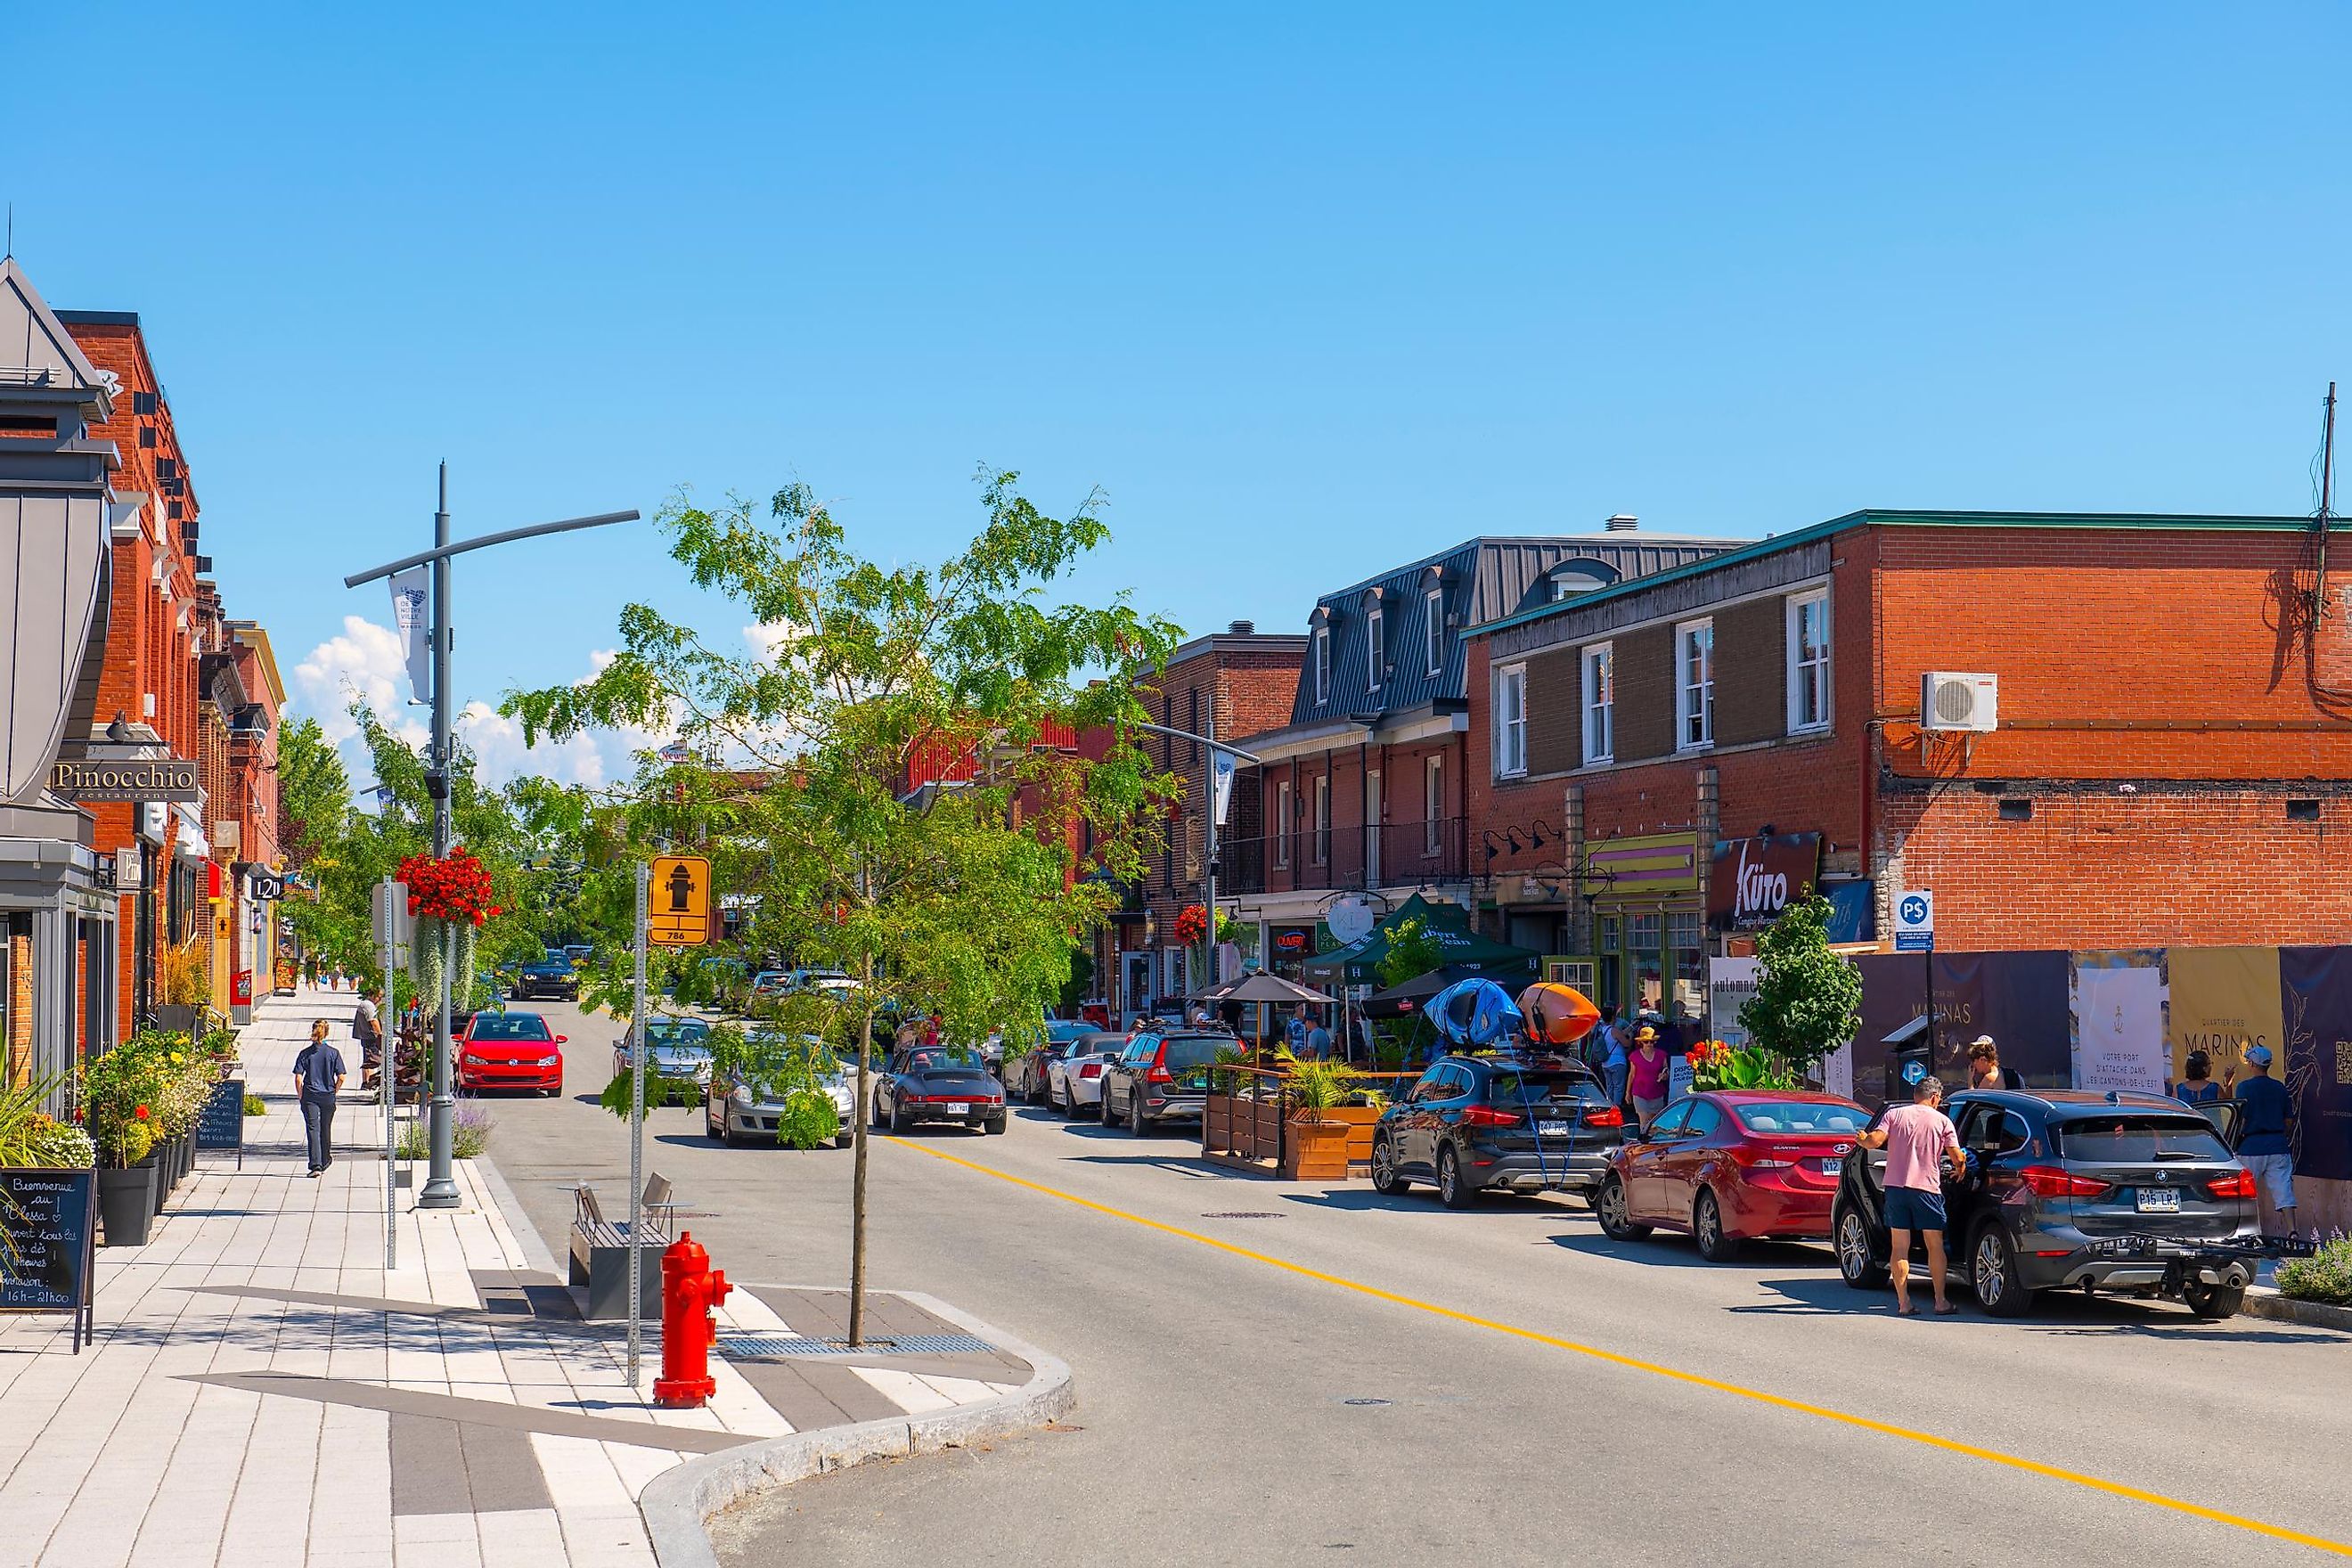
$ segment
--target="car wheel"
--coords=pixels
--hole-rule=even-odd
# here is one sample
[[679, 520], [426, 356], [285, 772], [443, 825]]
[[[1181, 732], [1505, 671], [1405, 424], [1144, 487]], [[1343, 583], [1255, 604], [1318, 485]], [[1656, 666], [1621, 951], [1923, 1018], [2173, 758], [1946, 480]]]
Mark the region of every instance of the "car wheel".
[[909, 1125], [904, 1112], [902, 1103], [893, 1101], [888, 1119], [888, 1131], [894, 1135], [904, 1135]]
[[836, 1134], [833, 1142], [836, 1150], [848, 1150], [853, 1147], [855, 1135], [853, 1131], [845, 1128]]
[[1449, 1208], [1466, 1209], [1474, 1204], [1476, 1193], [1463, 1181], [1457, 1155], [1449, 1142], [1441, 1148], [1437, 1163], [1436, 1185], [1439, 1199]]
[[1373, 1139], [1370, 1158], [1370, 1180], [1375, 1192], [1386, 1196], [1397, 1195], [1409, 1191], [1411, 1183], [1397, 1173], [1390, 1140], [1383, 1136]]
[[706, 1137], [714, 1142], [724, 1142], [723, 1130], [720, 1124], [712, 1120], [706, 1104], [705, 1127]]
[[2234, 1316], [2242, 1310], [2245, 1293], [2244, 1285], [2208, 1286], [2199, 1282], [2189, 1282], [2183, 1286], [2183, 1301], [2198, 1318], [2209, 1321], [2225, 1320]]
[[1721, 1263], [1734, 1261], [1741, 1249], [1739, 1239], [1726, 1234], [1719, 1201], [1710, 1189], [1702, 1188], [1694, 1203], [1692, 1231], [1700, 1256], [1709, 1262]]
[[1047, 1110], [1066, 1117], [1071, 1113], [1069, 1105], [1059, 1088], [1049, 1080], [1046, 1095]]
[[1872, 1257], [1866, 1224], [1858, 1211], [1842, 1205], [1837, 1210], [1832, 1230], [1841, 1273], [1848, 1286], [1856, 1289], [1876, 1289], [1886, 1283], [1886, 1269]]
[[1129, 1110], [1129, 1130], [1131, 1136], [1140, 1137], [1146, 1135], [1150, 1130], [1150, 1121], [1145, 1115], [1140, 1099], [1131, 1097]]
[[1622, 1177], [1612, 1171], [1604, 1180], [1593, 1200], [1594, 1208], [1600, 1226], [1605, 1235], [1613, 1240], [1625, 1241], [1644, 1239], [1652, 1233], [1652, 1227], [1631, 1220], [1629, 1198]]
[[982, 1125], [985, 1135], [1002, 1135], [1006, 1131], [1007, 1122], [1005, 1117], [988, 1119]]
[[2010, 1241], [1997, 1223], [1988, 1222], [1979, 1227], [1970, 1249], [1969, 1279], [1979, 1305], [1990, 1314], [2004, 1317], [2021, 1316], [2032, 1308], [2034, 1292], [2023, 1286]]

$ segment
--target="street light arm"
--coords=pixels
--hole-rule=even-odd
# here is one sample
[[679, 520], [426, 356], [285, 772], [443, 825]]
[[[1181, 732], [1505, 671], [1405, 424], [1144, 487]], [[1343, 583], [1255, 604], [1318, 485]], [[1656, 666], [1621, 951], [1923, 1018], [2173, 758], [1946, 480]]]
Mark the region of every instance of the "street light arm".
[[354, 588], [407, 569], [481, 548], [523, 539], [639, 520], [641, 515], [635, 509], [523, 527], [467, 540], [412, 555], [345, 579], [347, 588]]
[[1215, 739], [1191, 731], [1142, 721], [1130, 721], [1127, 727], [1149, 731], [1173, 738], [1198, 742], [1216, 751], [1224, 752], [1254, 765], [1265, 765], [1263, 759], [1255, 754]]

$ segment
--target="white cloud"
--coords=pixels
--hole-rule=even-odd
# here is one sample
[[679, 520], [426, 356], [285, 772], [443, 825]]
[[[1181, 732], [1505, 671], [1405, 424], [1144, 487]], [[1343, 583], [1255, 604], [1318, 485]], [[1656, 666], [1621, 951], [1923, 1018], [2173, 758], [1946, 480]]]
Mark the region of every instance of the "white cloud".
[[[422, 752], [430, 741], [429, 709], [410, 703], [404, 652], [394, 630], [355, 615], [344, 617], [342, 633], [317, 646], [293, 670], [297, 705], [317, 717], [326, 736], [341, 749], [355, 784], [367, 782], [372, 764], [357, 743], [358, 726], [346, 711], [355, 696], [411, 748]], [[593, 786], [634, 773], [633, 751], [662, 744], [671, 734], [631, 730], [525, 745], [520, 724], [501, 715], [488, 701], [467, 702], [454, 720], [458, 737], [476, 754], [482, 779], [499, 784], [528, 773]], [[614, 649], [590, 653], [591, 671], [583, 681], [611, 662]]]

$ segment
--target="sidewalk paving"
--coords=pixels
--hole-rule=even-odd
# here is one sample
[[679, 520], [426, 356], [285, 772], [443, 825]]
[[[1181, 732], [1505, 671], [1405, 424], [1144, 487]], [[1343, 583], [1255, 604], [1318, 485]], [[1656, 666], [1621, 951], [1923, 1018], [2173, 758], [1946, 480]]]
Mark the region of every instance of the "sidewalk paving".
[[338, 1157], [325, 1177], [308, 1179], [290, 1066], [314, 1016], [331, 1017], [345, 1044], [352, 996], [308, 990], [262, 1004], [241, 1042], [247, 1079], [269, 1112], [247, 1121], [244, 1164], [207, 1152], [144, 1247], [100, 1248], [94, 1346], [73, 1356], [65, 1317], [0, 1317], [0, 1568], [101, 1568], [121, 1564], [436, 1568], [624, 1568], [656, 1561], [636, 1499], [648, 1482], [685, 1459], [796, 1432], [973, 1405], [1011, 1392], [1031, 1375], [1027, 1363], [908, 1302], [877, 1298], [882, 1331], [929, 1336], [922, 1352], [847, 1355], [806, 1342], [837, 1333], [840, 1292], [740, 1285], [718, 1316], [731, 1353], [712, 1359], [719, 1393], [703, 1411], [660, 1411], [648, 1403], [659, 1363], [658, 1324], [648, 1325], [640, 1385], [629, 1386], [622, 1327], [582, 1322], [547, 1251], [480, 1162], [460, 1162], [461, 1208], [415, 1211], [410, 1188], [398, 1191], [398, 1268], [383, 1268], [385, 1197], [381, 1112], [347, 1101], [336, 1121]]

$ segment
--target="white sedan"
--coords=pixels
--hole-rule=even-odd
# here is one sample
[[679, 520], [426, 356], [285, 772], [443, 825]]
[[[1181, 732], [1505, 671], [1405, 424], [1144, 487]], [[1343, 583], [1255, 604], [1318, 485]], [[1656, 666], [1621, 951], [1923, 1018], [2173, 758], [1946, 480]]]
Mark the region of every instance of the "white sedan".
[[1119, 1032], [1097, 1032], [1076, 1040], [1067, 1055], [1052, 1062], [1048, 1069], [1047, 1100], [1050, 1107], [1072, 1117], [1079, 1115], [1084, 1108], [1092, 1107], [1099, 1116], [1104, 1069], [1123, 1049], [1129, 1037]]

